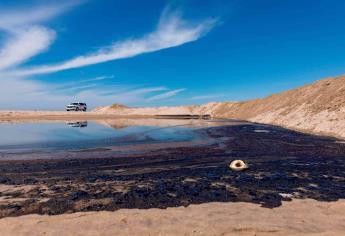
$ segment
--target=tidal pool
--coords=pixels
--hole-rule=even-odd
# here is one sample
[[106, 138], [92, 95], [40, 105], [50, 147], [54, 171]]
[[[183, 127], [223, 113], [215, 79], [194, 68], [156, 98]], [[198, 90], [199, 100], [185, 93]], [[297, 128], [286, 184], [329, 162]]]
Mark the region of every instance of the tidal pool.
[[71, 149], [92, 148], [106, 146], [142, 143], [182, 141], [188, 141], [200, 138], [193, 130], [198, 127], [203, 127], [216, 124], [208, 121], [200, 120], [185, 120], [163, 119], [112, 119], [110, 120], [82, 121], [45, 121], [15, 122], [4, 122], [0, 123], [0, 151], [11, 150], [25, 150], [48, 149]]

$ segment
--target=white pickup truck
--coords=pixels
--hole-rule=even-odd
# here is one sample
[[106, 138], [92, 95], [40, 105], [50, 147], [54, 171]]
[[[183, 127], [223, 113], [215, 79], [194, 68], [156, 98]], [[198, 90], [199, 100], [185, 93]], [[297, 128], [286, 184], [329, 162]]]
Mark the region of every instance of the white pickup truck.
[[72, 103], [66, 106], [66, 111], [85, 111], [83, 112], [87, 111], [87, 107], [86, 103], [83, 103], [80, 102], [76, 103]]

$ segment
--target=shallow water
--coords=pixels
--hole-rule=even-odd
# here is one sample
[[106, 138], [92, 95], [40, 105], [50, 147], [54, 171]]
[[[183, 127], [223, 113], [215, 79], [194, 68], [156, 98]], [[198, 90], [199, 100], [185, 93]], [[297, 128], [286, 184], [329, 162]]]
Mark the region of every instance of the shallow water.
[[35, 121], [19, 123], [12, 122], [0, 123], [0, 151], [17, 150], [54, 149], [69, 149], [92, 148], [106, 146], [141, 143], [145, 143], [175, 141], [188, 141], [200, 138], [193, 130], [198, 127], [210, 126], [210, 122], [199, 120], [150, 119], [113, 119], [111, 120], [83, 121]]

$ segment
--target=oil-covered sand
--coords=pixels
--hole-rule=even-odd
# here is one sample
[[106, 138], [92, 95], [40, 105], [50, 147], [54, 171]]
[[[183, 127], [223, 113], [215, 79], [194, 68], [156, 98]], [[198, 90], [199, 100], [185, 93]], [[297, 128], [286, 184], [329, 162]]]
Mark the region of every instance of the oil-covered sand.
[[[340, 212], [344, 211], [345, 187], [345, 144], [342, 140], [305, 134], [273, 126], [239, 122], [233, 125], [204, 128], [196, 130], [203, 139], [198, 141], [154, 144], [143, 144], [131, 147], [110, 147], [49, 153], [2, 154], [0, 165], [0, 219], [0, 228], [6, 228], [8, 233], [30, 233], [30, 227], [38, 233], [84, 234], [88, 224], [98, 227], [100, 234], [110, 235], [114, 233], [165, 235], [183, 234], [220, 235], [274, 235], [290, 233], [304, 235], [308, 233], [319, 233], [324, 236], [332, 232], [336, 235], [344, 229], [344, 218]], [[227, 165], [234, 159], [242, 159], [248, 162], [250, 168], [244, 172], [232, 172]], [[10, 218], [3, 217], [28, 215], [27, 214], [63, 215], [51, 217], [45, 216], [34, 216]], [[112, 211], [108, 212], [65, 214], [86, 211]], [[179, 229], [168, 229], [170, 224]], [[334, 223], [321, 224], [327, 220]], [[55, 228], [59, 224], [67, 227]], [[135, 209], [152, 209], [150, 210], [124, 210]], [[155, 210], [151, 208], [159, 208], [168, 210]], [[187, 208], [168, 208], [186, 206]]]

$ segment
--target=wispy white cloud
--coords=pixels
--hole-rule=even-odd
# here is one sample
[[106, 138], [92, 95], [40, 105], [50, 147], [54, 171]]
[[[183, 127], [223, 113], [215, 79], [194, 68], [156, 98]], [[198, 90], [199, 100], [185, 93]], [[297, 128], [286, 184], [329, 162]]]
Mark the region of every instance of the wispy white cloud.
[[22, 29], [12, 30], [9, 37], [0, 50], [0, 70], [10, 67], [12, 67], [18, 64], [22, 63], [32, 57], [46, 50], [51, 44], [55, 37], [55, 32], [46, 28], [42, 27], [34, 26], [28, 27], [30, 28]]
[[105, 80], [114, 78], [114, 76], [112, 75], [106, 75], [102, 76], [98, 76], [93, 78], [83, 79], [71, 82], [59, 83], [58, 85], [54, 84], [47, 85], [42, 91], [36, 91], [32, 93], [35, 95], [41, 94], [40, 95], [46, 94], [53, 93], [57, 94], [67, 92], [74, 92], [76, 93], [84, 90], [88, 90], [92, 88], [101, 88], [104, 86], [101, 83]]
[[193, 100], [201, 100], [212, 99], [224, 97], [224, 95], [202, 95], [198, 96], [194, 96], [190, 98]]
[[164, 12], [155, 31], [144, 36], [142, 38], [125, 40], [120, 42], [116, 42], [93, 53], [78, 57], [59, 63], [52, 65], [46, 65], [9, 72], [9, 74], [23, 76], [39, 74], [51, 73], [69, 69], [82, 67], [109, 61], [114, 60], [132, 57], [145, 53], [147, 53], [178, 46], [195, 41], [204, 35], [215, 26], [216, 20], [212, 19], [205, 20], [201, 22], [194, 23], [186, 21], [181, 18], [180, 14]]
[[163, 100], [177, 95], [177, 94], [186, 90], [186, 89], [182, 88], [184, 89], [179, 89], [173, 90], [163, 93], [153, 96], [145, 100], [148, 102]]
[[63, 2], [59, 4], [55, 4], [36, 6], [30, 8], [14, 9], [8, 9], [6, 8], [0, 9], [0, 33], [4, 34], [5, 42], [2, 43], [2, 48], [0, 48], [0, 71], [6, 69], [13, 67], [26, 61], [32, 57], [47, 50], [54, 40], [56, 35], [55, 31], [39, 25], [43, 21], [50, 19], [66, 11], [70, 8], [78, 3], [77, 1], [72, 1], [68, 2]]
[[104, 75], [106, 76], [99, 76], [94, 78], [86, 79], [78, 82], [84, 82], [97, 81], [101, 81], [115, 78], [115, 76], [113, 75], [108, 76], [110, 75], [108, 75]]
[[143, 88], [137, 89], [127, 92], [120, 94], [124, 96], [139, 95], [143, 95], [149, 93], [162, 91], [167, 90], [166, 88], [161, 86], [162, 87], [157, 87]]

